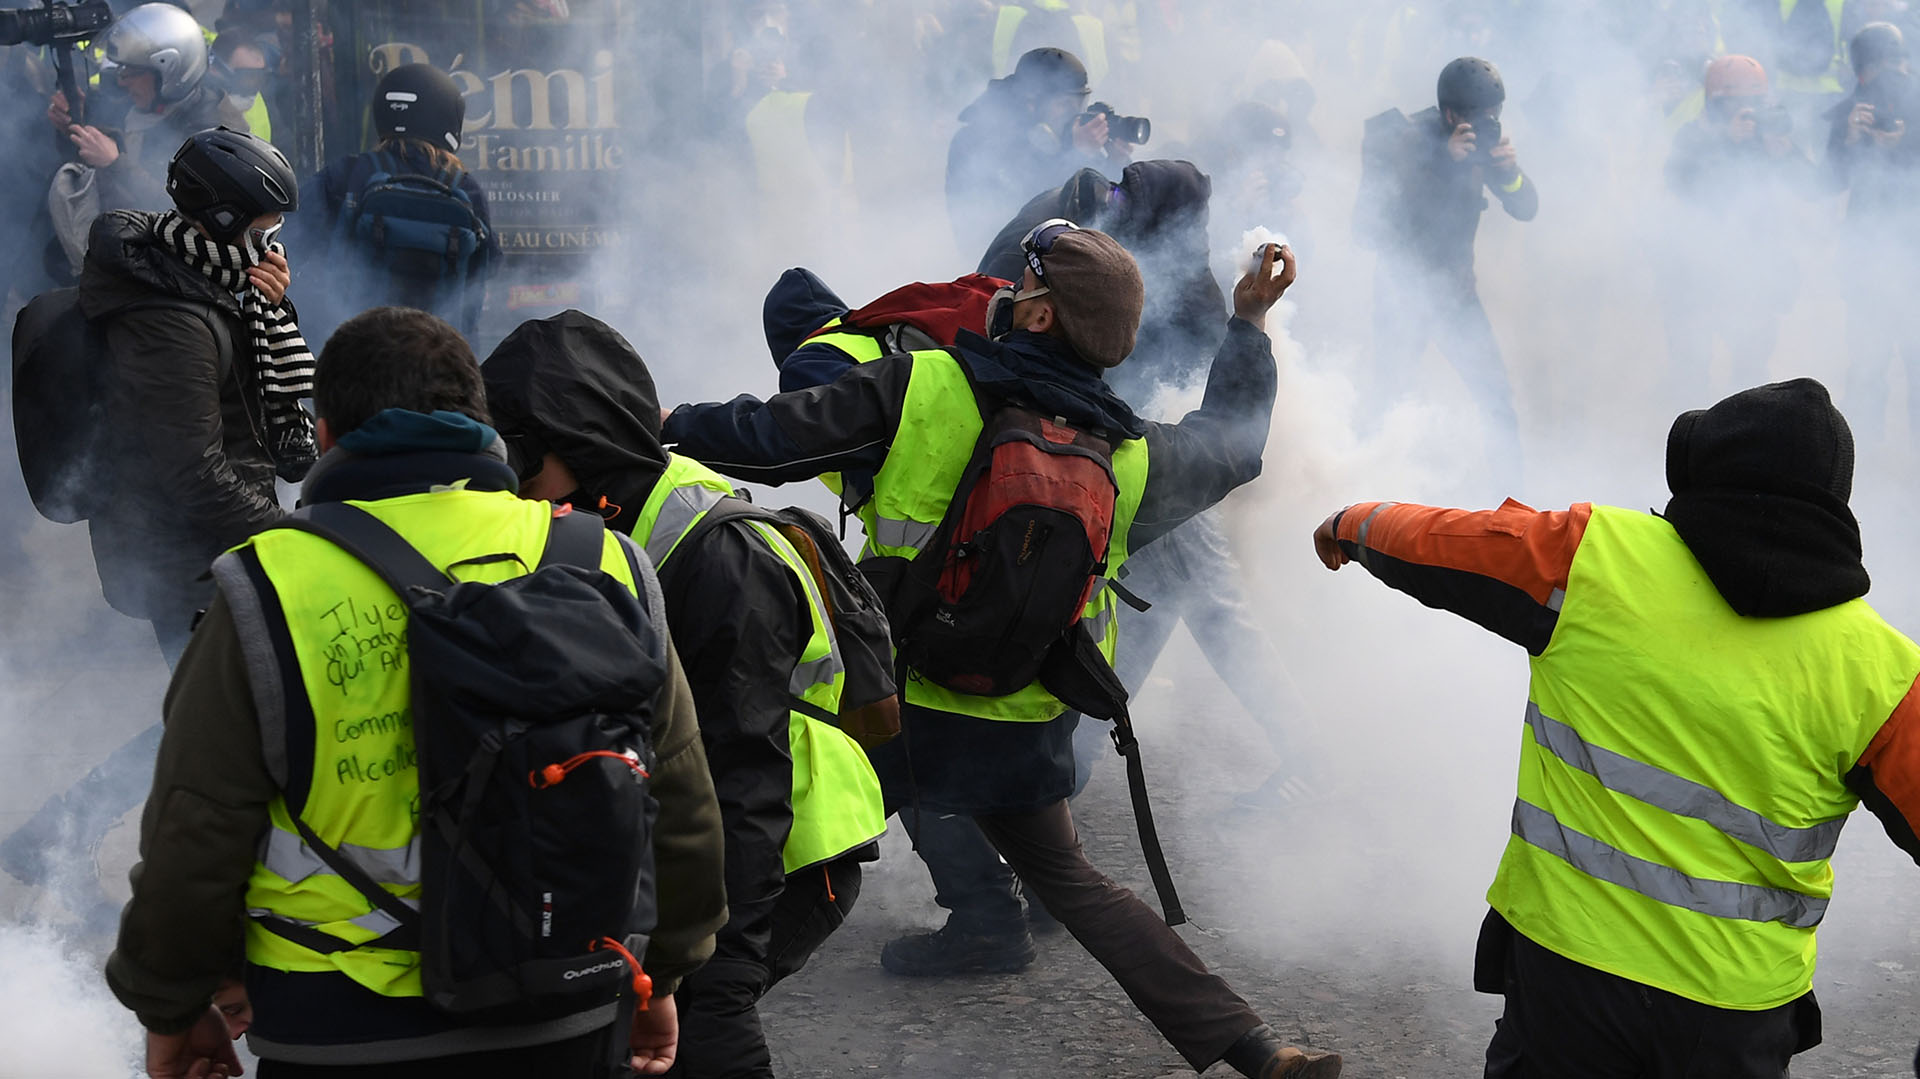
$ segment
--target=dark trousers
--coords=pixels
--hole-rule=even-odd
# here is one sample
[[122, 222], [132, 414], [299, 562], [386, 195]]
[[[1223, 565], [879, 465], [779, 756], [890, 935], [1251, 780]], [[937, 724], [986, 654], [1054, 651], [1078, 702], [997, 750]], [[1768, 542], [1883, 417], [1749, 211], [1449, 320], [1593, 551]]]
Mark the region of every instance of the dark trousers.
[[386, 1064], [317, 1065], [262, 1059], [257, 1072], [259, 1079], [612, 1079], [633, 1074], [610, 1042], [616, 1031], [624, 1034], [627, 1024], [617, 1023], [609, 1027], [560, 1042], [534, 1046]]
[[1790, 1057], [1820, 1043], [1820, 1011], [1812, 993], [1766, 1012], [1735, 1011], [1706, 1005], [1569, 960], [1514, 932], [1507, 957], [1506, 1006], [1487, 1051], [1486, 1079], [1786, 1079]]
[[789, 875], [770, 915], [770, 936], [765, 965], [742, 958], [717, 956], [684, 980], [676, 996], [681, 1026], [677, 1062], [669, 1074], [687, 1079], [773, 1079], [771, 1056], [757, 1010], [757, 1003], [775, 984], [800, 970], [812, 954], [839, 928], [857, 901], [861, 885], [860, 851]]
[[1432, 280], [1402, 269], [1376, 272], [1373, 337], [1374, 353], [1371, 378], [1361, 378], [1361, 417], [1379, 417], [1401, 396], [1424, 397], [1417, 380], [1420, 359], [1429, 342], [1435, 343], [1458, 374], [1475, 403], [1493, 477], [1505, 489], [1517, 483], [1522, 467], [1520, 435], [1512, 390], [1494, 332], [1471, 278]]
[[898, 812], [934, 884], [936, 903], [950, 912], [950, 922], [956, 929], [970, 934], [993, 935], [1019, 932], [1025, 929], [1025, 910], [1015, 888], [1015, 875], [971, 816], [902, 807]]
[[1092, 866], [1084, 854], [1065, 800], [1030, 813], [986, 815], [975, 818], [979, 827], [1027, 889], [1114, 978], [1140, 1011], [1197, 1072], [1217, 1061], [1233, 1042], [1263, 1021], [1224, 980], [1208, 971], [1203, 962], [1149, 905]]

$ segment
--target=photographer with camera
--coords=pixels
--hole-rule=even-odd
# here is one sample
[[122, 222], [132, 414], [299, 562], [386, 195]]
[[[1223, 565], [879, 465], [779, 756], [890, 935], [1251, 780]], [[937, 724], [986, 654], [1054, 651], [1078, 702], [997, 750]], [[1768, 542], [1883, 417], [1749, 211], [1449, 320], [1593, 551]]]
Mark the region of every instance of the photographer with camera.
[[1091, 167], [1117, 173], [1130, 162], [1133, 149], [1149, 139], [1152, 127], [1146, 118], [1121, 116], [1106, 102], [1092, 102], [1086, 67], [1072, 54], [1057, 48], [1040, 48], [1022, 55], [1012, 75], [991, 81], [983, 94], [960, 114], [963, 126], [951, 142], [946, 178], [948, 208], [958, 246], [963, 251], [980, 250], [1032, 196], [1065, 182], [1078, 168]]
[[1732, 380], [1739, 385], [1762, 383], [1783, 313], [1791, 307], [1800, 282], [1797, 263], [1772, 256], [1784, 245], [1779, 226], [1798, 219], [1790, 203], [1816, 192], [1812, 158], [1793, 140], [1791, 115], [1772, 99], [1768, 72], [1754, 57], [1731, 55], [1716, 59], [1705, 69], [1703, 113], [1677, 132], [1666, 167], [1666, 182], [1681, 218], [1665, 234], [1673, 243], [1668, 257], [1661, 259], [1671, 375], [1677, 393], [1688, 400], [1709, 396], [1709, 373], [1715, 339], [1726, 343], [1733, 358]]
[[1373, 387], [1362, 382], [1362, 406], [1375, 414], [1386, 411], [1388, 386], [1406, 387], [1428, 342], [1435, 340], [1472, 395], [1487, 431], [1488, 450], [1508, 479], [1517, 478], [1520, 464], [1519, 431], [1508, 377], [1490, 324], [1477, 293], [1473, 250], [1479, 221], [1490, 191], [1512, 219], [1530, 221], [1540, 206], [1533, 182], [1520, 168], [1514, 146], [1503, 134], [1500, 118], [1506, 95], [1503, 80], [1492, 62], [1464, 56], [1447, 64], [1437, 80], [1437, 105], [1407, 118], [1395, 109], [1368, 120], [1362, 147], [1363, 173], [1355, 217], [1356, 240], [1376, 250]]
[[1840, 259], [1848, 305], [1847, 340], [1851, 360], [1846, 399], [1862, 442], [1876, 440], [1883, 432], [1887, 366], [1897, 358], [1907, 364], [1910, 430], [1920, 431], [1920, 314], [1912, 305], [1910, 285], [1920, 265], [1913, 251], [1920, 240], [1920, 219], [1913, 207], [1913, 187], [1920, 178], [1920, 144], [1906, 139], [1909, 118], [1920, 120], [1920, 104], [1903, 34], [1891, 23], [1869, 23], [1849, 42], [1849, 57], [1858, 83], [1853, 94], [1829, 111], [1828, 161], [1833, 186], [1849, 192]]
[[[240, 132], [249, 130], [244, 116], [229, 104], [225, 93], [208, 82], [209, 48], [200, 25], [187, 11], [168, 3], [144, 3], [116, 20], [99, 41], [104, 57], [101, 86], [83, 94], [84, 115], [77, 113], [64, 90], [53, 94], [46, 115], [58, 136], [71, 146], [80, 163], [92, 170], [99, 212], [117, 209], [164, 210], [170, 205], [165, 186], [168, 163], [183, 140], [196, 132], [223, 126]], [[76, 214], [70, 226], [56, 225], [72, 232], [82, 252], [90, 215]], [[73, 181], [77, 191], [86, 178]]]

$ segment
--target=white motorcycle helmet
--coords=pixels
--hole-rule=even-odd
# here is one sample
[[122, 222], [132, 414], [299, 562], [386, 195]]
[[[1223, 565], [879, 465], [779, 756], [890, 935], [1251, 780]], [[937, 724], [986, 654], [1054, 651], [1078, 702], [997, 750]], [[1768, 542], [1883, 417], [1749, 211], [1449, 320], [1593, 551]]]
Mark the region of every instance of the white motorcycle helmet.
[[143, 68], [157, 72], [157, 100], [169, 104], [185, 99], [199, 85], [209, 68], [209, 51], [200, 24], [186, 11], [169, 3], [148, 3], [132, 8], [109, 28], [102, 41], [107, 65]]

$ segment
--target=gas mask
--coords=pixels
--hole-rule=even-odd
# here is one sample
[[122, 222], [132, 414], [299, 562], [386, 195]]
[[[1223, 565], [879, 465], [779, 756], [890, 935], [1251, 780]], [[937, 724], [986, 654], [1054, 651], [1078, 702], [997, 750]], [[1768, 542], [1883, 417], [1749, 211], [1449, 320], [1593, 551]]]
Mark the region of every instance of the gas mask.
[[995, 341], [1004, 340], [1014, 329], [1014, 307], [1020, 301], [1047, 295], [1051, 290], [1043, 285], [1030, 290], [1020, 290], [1016, 285], [1007, 285], [997, 290], [990, 299], [987, 311], [985, 332], [988, 338]]

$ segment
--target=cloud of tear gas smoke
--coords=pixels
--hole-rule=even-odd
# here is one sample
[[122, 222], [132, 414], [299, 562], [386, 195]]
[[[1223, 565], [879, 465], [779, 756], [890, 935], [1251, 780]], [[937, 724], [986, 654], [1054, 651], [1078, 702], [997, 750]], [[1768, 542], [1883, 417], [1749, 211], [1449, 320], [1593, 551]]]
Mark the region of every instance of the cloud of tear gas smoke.
[[7, 1049], [0, 1057], [0, 1079], [40, 1079], [45, 1076], [66, 1075], [110, 1079], [141, 1074], [141, 1032], [136, 1021], [109, 994], [97, 975], [97, 965], [66, 953], [61, 939], [49, 930], [0, 924], [0, 1041]]
[[[1136, 159], [1187, 156], [1214, 177], [1210, 248], [1224, 292], [1262, 226], [1285, 233], [1301, 257], [1301, 279], [1270, 323], [1282, 374], [1265, 472], [1222, 509], [1240, 563], [1239, 591], [1303, 700], [1288, 714], [1249, 715], [1213, 668], [1182, 632], [1139, 694], [1136, 711], [1177, 869], [1195, 914], [1264, 956], [1327, 967], [1424, 963], [1465, 994], [1473, 933], [1506, 829], [1526, 671], [1514, 647], [1385, 589], [1356, 566], [1328, 575], [1312, 557], [1307, 533], [1326, 514], [1352, 501], [1383, 498], [1487, 507], [1510, 495], [1544, 508], [1587, 499], [1643, 509], [1664, 504], [1663, 437], [1673, 415], [1756, 381], [1807, 374], [1825, 379], [1861, 432], [1857, 492], [1876, 604], [1897, 626], [1920, 627], [1920, 577], [1903, 561], [1916, 432], [1900, 402], [1920, 388], [1850, 361], [1846, 318], [1864, 280], [1916, 281], [1906, 262], [1864, 262], [1845, 246], [1840, 198], [1820, 186], [1827, 122], [1804, 101], [1789, 110], [1809, 174], [1752, 186], [1721, 175], [1702, 192], [1667, 174], [1716, 34], [1702, 35], [1690, 0], [1534, 5], [1285, 1], [1263, 5], [1088, 3], [1108, 20], [1107, 71], [1095, 74], [1092, 97], [1154, 124]], [[360, 66], [417, 58], [452, 67], [470, 95], [466, 158], [519, 247], [492, 296], [495, 329], [578, 304], [614, 322], [646, 357], [665, 402], [773, 393], [777, 378], [761, 332], [761, 299], [782, 268], [808, 265], [854, 306], [909, 280], [946, 280], [972, 270], [991, 236], [956, 241], [944, 198], [946, 154], [963, 110], [994, 75], [992, 5], [918, 2], [639, 5], [574, 0], [576, 28], [518, 25], [506, 16], [400, 25], [433, 5], [359, 4], [359, 28], [334, 35]], [[1367, 120], [1395, 108], [1410, 118], [1432, 106], [1439, 68], [1461, 54], [1498, 63], [1508, 88], [1502, 123], [1541, 199], [1538, 219], [1514, 222], [1489, 194], [1473, 265], [1500, 362], [1512, 391], [1525, 463], [1502, 457], [1468, 380], [1434, 347], [1389, 361], [1376, 353], [1376, 275], [1383, 256], [1353, 240]], [[1842, 850], [1824, 969], [1852, 970], [1851, 986], [1820, 982], [1832, 1038], [1850, 1006], [1893, 983], [1859, 971], [1876, 947], [1914, 966], [1914, 945], [1865, 926], [1896, 857], [1862, 822]], [[1294, 767], [1320, 793], [1299, 809], [1244, 808], [1235, 797]], [[1283, 154], [1249, 163], [1259, 127], [1228, 122], [1243, 103], [1277, 112], [1290, 144]], [[1383, 328], [1447, 338], [1464, 320], [1388, 303]], [[1168, 419], [1198, 399], [1195, 382], [1166, 388], [1141, 410]], [[809, 483], [769, 496], [824, 507], [828, 498]], [[918, 876], [900, 884], [898, 914], [927, 897]], [[37, 738], [16, 721], [0, 750]], [[891, 840], [883, 882], [909, 854]], [[1078, 41], [1030, 36], [1019, 48]]]

